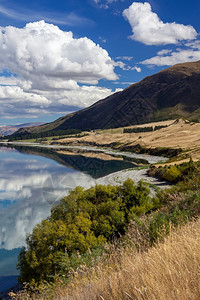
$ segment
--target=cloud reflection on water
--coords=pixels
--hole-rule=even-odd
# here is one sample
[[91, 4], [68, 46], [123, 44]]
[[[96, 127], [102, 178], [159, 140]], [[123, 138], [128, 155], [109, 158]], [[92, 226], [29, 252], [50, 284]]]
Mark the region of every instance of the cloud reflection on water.
[[49, 215], [52, 204], [67, 194], [68, 190], [78, 185], [84, 185], [87, 189], [91, 184], [92, 178], [85, 174], [65, 167], [56, 163], [52, 160], [42, 157], [29, 155], [28, 157], [15, 151], [9, 151], [9, 157], [3, 157], [0, 161], [0, 239], [0, 248], [8, 250], [21, 247], [26, 244], [25, 243], [26, 232], [31, 232], [34, 226]]

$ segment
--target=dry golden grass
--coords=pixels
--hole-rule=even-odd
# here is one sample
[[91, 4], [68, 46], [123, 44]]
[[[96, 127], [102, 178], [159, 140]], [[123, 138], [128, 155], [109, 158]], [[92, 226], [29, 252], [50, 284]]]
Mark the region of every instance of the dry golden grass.
[[98, 145], [102, 146], [107, 145], [114, 143], [119, 143], [119, 145], [126, 145], [124, 144], [135, 145], [140, 144], [141, 146], [154, 148], [158, 147], [175, 148], [181, 148], [189, 153], [193, 158], [200, 159], [200, 140], [199, 136], [200, 132], [200, 123], [194, 123], [185, 121], [181, 119], [178, 122], [173, 120], [154, 123], [149, 123], [140, 125], [130, 126], [131, 127], [145, 127], [159, 125], [168, 125], [168, 127], [152, 132], [130, 133], [123, 134], [123, 128], [104, 130], [88, 133], [90, 134], [81, 138], [74, 138], [58, 140], [58, 142], [65, 143], [70, 143], [74, 145]]
[[[90, 275], [75, 278], [67, 287], [62, 287], [55, 289], [51, 295], [39, 296], [39, 299], [72, 300], [124, 300], [128, 299], [159, 300], [195, 300], [200, 299], [200, 219], [173, 231], [171, 235], [165, 239], [165, 241], [150, 249], [146, 252], [139, 253], [129, 249], [117, 252], [109, 259], [108, 264], [103, 264], [95, 270], [91, 271]], [[31, 298], [22, 298], [26, 300]]]

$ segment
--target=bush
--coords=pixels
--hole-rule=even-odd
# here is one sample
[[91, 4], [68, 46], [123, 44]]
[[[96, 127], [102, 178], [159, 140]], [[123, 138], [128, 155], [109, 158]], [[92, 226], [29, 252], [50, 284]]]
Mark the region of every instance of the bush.
[[[20, 253], [18, 267], [20, 270], [20, 275], [19, 282], [28, 281], [31, 285], [35, 286], [39, 285], [42, 281], [52, 281], [55, 275], [63, 272], [63, 264], [67, 270], [74, 265], [77, 267], [77, 261], [81, 264], [81, 260], [76, 260], [74, 255], [77, 251], [81, 256], [86, 254], [89, 249], [93, 252], [96, 249], [124, 233], [128, 225], [130, 218], [134, 215], [140, 215], [152, 209], [153, 204], [149, 195], [150, 191], [145, 184], [141, 182], [136, 186], [131, 179], [127, 179], [122, 186], [106, 186], [98, 185], [87, 190], [78, 187], [60, 201], [61, 202], [52, 208], [51, 215], [48, 219], [44, 220], [34, 228], [32, 234], [28, 235], [26, 239], [27, 247], [22, 249]], [[62, 259], [66, 259], [65, 264]]]
[[[200, 195], [199, 190], [195, 191], [189, 191], [181, 193], [175, 188], [162, 191], [160, 191], [156, 196], [153, 201], [154, 203], [154, 207], [150, 214], [145, 215], [140, 218], [134, 217], [130, 225], [129, 231], [135, 231], [131, 238], [134, 245], [139, 248], [141, 242], [147, 248], [154, 245], [158, 242], [163, 240], [170, 232], [170, 228], [173, 227], [184, 224], [189, 221], [192, 220], [200, 215]], [[142, 241], [138, 241], [138, 236], [143, 237]], [[137, 235], [135, 237], [134, 235], [136, 231]]]
[[[161, 166], [158, 168], [154, 166], [150, 167], [148, 171], [148, 175], [157, 177], [161, 179], [169, 181], [171, 183], [179, 183], [179, 186], [182, 186], [183, 189], [186, 190], [192, 188], [192, 186], [197, 187], [199, 182], [200, 168], [200, 162], [193, 163], [192, 157], [189, 162], [187, 162], [180, 164], [176, 166], [165, 166], [163, 167]], [[185, 185], [185, 189], [184, 188], [184, 184]]]
[[170, 166], [172, 167], [167, 168], [163, 175], [163, 179], [164, 179], [172, 183], [174, 183], [178, 182], [179, 179], [181, 175], [181, 171], [175, 166]]

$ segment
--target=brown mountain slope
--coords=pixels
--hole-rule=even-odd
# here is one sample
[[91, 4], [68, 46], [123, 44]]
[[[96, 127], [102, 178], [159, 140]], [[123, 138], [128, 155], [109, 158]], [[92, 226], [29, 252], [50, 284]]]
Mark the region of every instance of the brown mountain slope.
[[164, 70], [154, 75], [146, 77], [141, 81], [130, 86], [121, 92], [116, 93], [104, 99], [99, 101], [88, 108], [79, 111], [61, 118], [51, 123], [37, 127], [21, 129], [18, 133], [29, 132], [38, 132], [51, 130], [78, 129], [82, 130], [103, 128], [114, 128], [144, 123], [178, 117], [182, 116], [191, 119], [200, 119], [200, 61], [195, 62], [179, 64]]

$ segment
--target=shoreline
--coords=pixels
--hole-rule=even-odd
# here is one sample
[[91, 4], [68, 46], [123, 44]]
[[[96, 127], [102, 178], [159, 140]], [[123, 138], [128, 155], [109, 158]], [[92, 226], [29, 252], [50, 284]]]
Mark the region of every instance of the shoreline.
[[136, 184], [141, 180], [147, 183], [147, 184], [155, 186], [155, 188], [162, 188], [160, 189], [169, 188], [171, 185], [169, 183], [158, 179], [154, 177], [149, 177], [147, 174], [147, 170], [148, 168], [136, 170], [138, 169], [136, 168], [132, 169], [127, 169], [112, 173], [96, 180], [96, 184], [109, 185], [118, 185], [122, 184], [125, 180], [129, 178], [134, 181], [135, 185]]
[[25, 142], [0, 142], [0, 145], [9, 145], [29, 147], [35, 147], [51, 149], [55, 150], [64, 149], [78, 149], [82, 150], [107, 153], [108, 154], [122, 155], [131, 158], [146, 159], [148, 162], [150, 164], [166, 162], [169, 158], [161, 156], [146, 154], [140, 154], [128, 151], [125, 151], [115, 150], [111, 148], [107, 147], [108, 148], [102, 147], [90, 146], [86, 146], [58, 145], [50, 145], [37, 143]]

